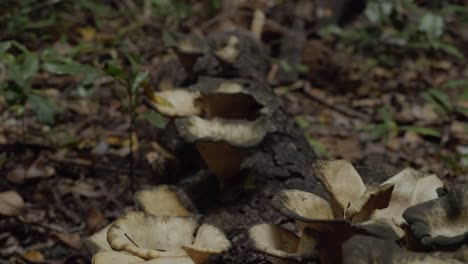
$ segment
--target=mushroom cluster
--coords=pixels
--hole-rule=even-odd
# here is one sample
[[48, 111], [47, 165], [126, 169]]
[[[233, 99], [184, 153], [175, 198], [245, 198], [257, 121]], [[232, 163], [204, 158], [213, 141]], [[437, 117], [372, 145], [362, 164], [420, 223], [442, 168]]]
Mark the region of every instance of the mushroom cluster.
[[317, 161], [313, 171], [326, 190], [325, 194], [318, 195], [313, 193], [297, 190], [283, 190], [274, 196], [272, 202], [274, 207], [286, 216], [294, 220], [299, 231], [297, 235], [279, 226], [268, 224], [261, 224], [250, 228], [249, 235], [256, 250], [276, 257], [301, 261], [308, 258], [319, 257], [322, 263], [342, 263], [345, 257], [342, 253], [342, 245], [352, 237], [360, 235], [382, 240], [395, 241], [405, 238], [403, 242], [409, 250], [416, 248], [414, 244], [429, 246], [442, 246], [453, 249], [466, 242], [468, 226], [467, 213], [466, 190], [453, 191], [446, 195], [438, 198], [438, 193], [445, 184], [435, 175], [428, 175], [410, 168], [403, 170], [378, 186], [366, 186], [357, 171], [349, 161], [343, 160]]
[[275, 131], [275, 127], [270, 121], [269, 117], [278, 105], [277, 99], [255, 82], [237, 79], [229, 80], [214, 78], [200, 78], [197, 83], [187, 88], [180, 88], [152, 93], [148, 96], [153, 107], [162, 114], [172, 118], [179, 136], [187, 143], [194, 144], [210, 171], [217, 176], [221, 185], [239, 172], [243, 161], [249, 154], [250, 150], [260, 144], [267, 134]]
[[138, 207], [145, 211], [132, 211], [128, 212], [95, 234], [82, 240], [85, 249], [93, 256], [93, 264], [101, 264], [114, 263], [118, 264], [145, 263], [175, 263], [200, 264], [207, 263], [211, 255], [225, 252], [230, 248], [231, 244], [222, 231], [214, 226], [202, 223], [202, 218], [198, 213], [183, 191], [173, 186], [160, 185], [150, 189], [140, 190], [135, 194], [134, 199]]

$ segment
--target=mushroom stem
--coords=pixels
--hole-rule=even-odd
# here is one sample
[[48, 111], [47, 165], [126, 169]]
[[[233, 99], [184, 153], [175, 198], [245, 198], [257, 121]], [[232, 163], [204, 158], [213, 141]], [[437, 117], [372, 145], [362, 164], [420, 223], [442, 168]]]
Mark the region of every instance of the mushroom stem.
[[207, 164], [210, 170], [218, 177], [221, 187], [227, 180], [231, 178], [239, 172], [240, 166], [243, 160], [247, 154], [247, 150], [232, 146], [227, 143], [223, 142], [214, 142], [204, 141], [202, 142], [197, 142], [196, 145], [197, 149]]

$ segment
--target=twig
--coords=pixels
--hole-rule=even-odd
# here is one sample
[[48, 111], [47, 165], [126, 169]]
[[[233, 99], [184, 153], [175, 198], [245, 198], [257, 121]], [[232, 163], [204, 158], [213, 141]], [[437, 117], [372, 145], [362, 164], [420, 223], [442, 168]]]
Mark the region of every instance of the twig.
[[310, 86], [307, 82], [304, 88], [305, 93], [312, 99], [317, 102], [337, 112], [347, 116], [369, 122], [371, 121], [371, 118], [367, 115], [358, 111], [348, 108], [344, 106], [337, 105], [332, 102], [323, 96], [317, 94], [313, 92], [311, 87]]
[[131, 241], [135, 246], [139, 248], [138, 244], [137, 244], [125, 233], [124, 232], [125, 237]]
[[[87, 167], [93, 169], [108, 171], [118, 173], [129, 173], [129, 171], [123, 170], [119, 168], [114, 167], [100, 164], [98, 164], [91, 162], [79, 161], [81, 160], [64, 158], [49, 157], [48, 159], [53, 162], [64, 164], [73, 165], [84, 167]], [[137, 171], [135, 169], [135, 175], [140, 175], [151, 176], [151, 174], [150, 174], [145, 171], [141, 170]]]

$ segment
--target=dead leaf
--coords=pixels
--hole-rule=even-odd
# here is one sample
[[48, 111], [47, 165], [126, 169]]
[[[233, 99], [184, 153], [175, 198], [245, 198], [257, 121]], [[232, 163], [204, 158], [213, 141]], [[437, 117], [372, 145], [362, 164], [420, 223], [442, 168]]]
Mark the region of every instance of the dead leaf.
[[87, 227], [90, 232], [90, 233], [94, 233], [100, 229], [107, 223], [107, 219], [99, 210], [94, 207], [92, 207], [87, 211], [87, 215], [86, 219]]
[[462, 122], [456, 121], [452, 122], [452, 123], [450, 127], [450, 131], [452, 135], [456, 138], [463, 144], [468, 144], [468, 124]]
[[353, 137], [346, 138], [328, 137], [319, 138], [320, 143], [324, 145], [331, 153], [333, 157], [341, 158], [351, 160], [357, 160], [362, 159], [363, 155], [361, 147], [357, 138]]
[[77, 249], [81, 249], [82, 247], [80, 240], [80, 236], [79, 233], [55, 233], [54, 235], [61, 241], [72, 248]]
[[3, 215], [10, 216], [14, 216], [20, 214], [24, 207], [24, 201], [22, 197], [15, 191], [8, 191], [4, 192], [0, 192], [0, 214]]
[[77, 29], [77, 30], [80, 34], [83, 40], [88, 41], [93, 41], [96, 35], [96, 29], [92, 27], [81, 27]]
[[41, 178], [47, 178], [52, 176], [55, 174], [55, 170], [52, 166], [48, 166], [45, 159], [43, 157], [39, 157], [27, 168], [23, 166], [20, 166], [10, 171], [7, 175], [7, 180], [13, 183], [19, 184], [23, 183], [26, 179]]
[[23, 258], [24, 258], [30, 262], [35, 263], [39, 263], [44, 261], [45, 259], [44, 255], [39, 251], [33, 250], [35, 251], [27, 251], [27, 252], [23, 254]]

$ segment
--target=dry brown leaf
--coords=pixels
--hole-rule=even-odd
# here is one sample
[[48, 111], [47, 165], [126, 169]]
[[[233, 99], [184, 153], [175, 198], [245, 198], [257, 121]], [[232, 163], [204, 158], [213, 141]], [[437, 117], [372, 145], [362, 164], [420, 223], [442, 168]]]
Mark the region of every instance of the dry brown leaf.
[[23, 254], [23, 258], [24, 258], [30, 262], [35, 263], [40, 263], [44, 261], [45, 259], [44, 255], [39, 251], [33, 250], [35, 251], [27, 251], [27, 252]]
[[24, 207], [24, 201], [22, 197], [15, 191], [7, 191], [5, 192], [0, 192], [0, 214], [3, 215], [10, 216], [14, 216], [20, 214]]
[[72, 248], [77, 249], [81, 249], [82, 247], [80, 240], [80, 236], [79, 233], [56, 233], [55, 236], [64, 243]]
[[36, 160], [27, 168], [20, 166], [12, 170], [7, 174], [7, 180], [13, 183], [19, 184], [23, 183], [26, 179], [43, 178], [47, 178], [53, 176], [55, 173], [55, 169], [51, 166], [45, 165], [46, 160], [41, 157]]
[[99, 210], [94, 207], [92, 207], [87, 211], [86, 222], [88, 230], [92, 233], [94, 233], [100, 229], [107, 223], [107, 219]]

